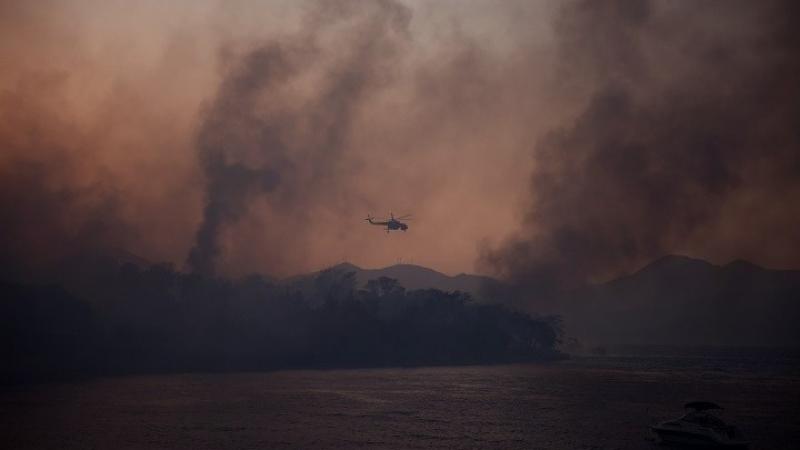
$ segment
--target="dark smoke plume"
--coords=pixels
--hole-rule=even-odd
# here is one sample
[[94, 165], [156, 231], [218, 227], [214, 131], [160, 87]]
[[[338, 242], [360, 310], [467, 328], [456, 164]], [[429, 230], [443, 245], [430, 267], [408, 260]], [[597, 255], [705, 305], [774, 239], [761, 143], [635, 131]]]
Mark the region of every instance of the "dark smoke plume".
[[[347, 154], [347, 138], [358, 106], [365, 92], [379, 83], [396, 54], [398, 46], [405, 37], [410, 15], [404, 7], [389, 1], [373, 4], [366, 8], [357, 2], [324, 2], [307, 17], [307, 33], [255, 48], [233, 63], [234, 67], [227, 75], [201, 126], [197, 140], [198, 155], [206, 178], [206, 203], [201, 224], [187, 262], [192, 271], [213, 275], [217, 260], [223, 250], [222, 237], [226, 226], [235, 223], [245, 215], [253, 201], [265, 195], [272, 217], [288, 218], [293, 231], [272, 239], [273, 264], [277, 266], [284, 252], [300, 251], [305, 211], [323, 203], [348, 209], [347, 198], [354, 196], [341, 176], [354, 173], [356, 161]], [[344, 47], [333, 54], [334, 62], [323, 62], [331, 55], [322, 51], [320, 40], [326, 28], [342, 23], [352, 28], [340, 43]], [[297, 80], [308, 76], [322, 76], [321, 87], [306, 95], [295, 92]], [[292, 234], [294, 242], [286, 242], [285, 236]]]
[[[7, 2], [0, 5], [0, 194], [6, 267], [57, 260], [82, 249], [121, 248], [151, 261], [170, 261], [203, 273], [238, 276], [256, 271], [282, 277], [346, 260], [369, 266], [387, 265], [401, 259], [455, 273], [468, 269], [478, 253], [475, 242], [505, 236], [523, 221], [517, 237], [485, 254], [481, 270], [524, 282], [533, 278], [564, 286], [623, 273], [663, 253], [680, 252], [721, 264], [740, 257], [768, 267], [798, 267], [797, 98], [797, 36], [792, 2], [558, 2], [560, 12], [540, 1], [497, 5], [492, 2], [409, 2], [408, 8], [390, 1], [340, 1], [280, 2], [257, 7], [247, 2], [204, 2], [173, 6], [142, 2], [132, 9], [104, 1], [79, 10], [67, 3]], [[363, 215], [393, 212], [415, 214], [410, 232], [394, 240], [361, 227]], [[135, 17], [149, 23], [146, 33]]]
[[[251, 168], [240, 162], [229, 160], [227, 149], [237, 149], [247, 145], [246, 139], [253, 137], [247, 133], [252, 129], [258, 131], [261, 125], [254, 110], [259, 93], [285, 78], [289, 69], [282, 53], [279, 48], [261, 48], [248, 55], [240, 68], [226, 79], [216, 101], [202, 127], [198, 139], [198, 155], [207, 179], [206, 193], [207, 199], [203, 220], [196, 236], [196, 243], [189, 256], [188, 263], [193, 271], [212, 274], [214, 270], [214, 261], [220, 251], [219, 234], [220, 228], [224, 223], [237, 220], [244, 214], [251, 196], [273, 190], [279, 183], [279, 173], [265, 163], [263, 167]], [[262, 149], [279, 157], [285, 152], [273, 131], [264, 126], [263, 134], [254, 138], [264, 140], [258, 143]]]
[[564, 5], [556, 29], [559, 40], [561, 84], [565, 96], [585, 95], [589, 102], [573, 123], [551, 132], [535, 146], [530, 202], [521, 232], [502, 247], [484, 252], [483, 263], [522, 289], [526, 296], [552, 297], [562, 289], [626, 272], [663, 254], [690, 251], [706, 254], [746, 257], [750, 254], [780, 253], [785, 246], [800, 247], [796, 231], [800, 214], [800, 135], [797, 128], [800, 115], [800, 46], [793, 18], [797, 16], [796, 2], [715, 2], [667, 4], [634, 0], [607, 2], [583, 1]]

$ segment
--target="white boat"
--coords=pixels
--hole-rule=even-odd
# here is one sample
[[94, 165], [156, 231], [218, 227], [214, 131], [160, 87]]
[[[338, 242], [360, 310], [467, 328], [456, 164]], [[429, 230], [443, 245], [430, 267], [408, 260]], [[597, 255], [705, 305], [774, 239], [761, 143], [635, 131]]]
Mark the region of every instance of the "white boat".
[[691, 411], [677, 419], [663, 422], [651, 427], [651, 431], [655, 434], [662, 443], [687, 447], [722, 448], [747, 448], [749, 443], [741, 438], [740, 434], [736, 428], [727, 424], [709, 411], [716, 410], [722, 410], [720, 406], [710, 402], [690, 402], [684, 406]]

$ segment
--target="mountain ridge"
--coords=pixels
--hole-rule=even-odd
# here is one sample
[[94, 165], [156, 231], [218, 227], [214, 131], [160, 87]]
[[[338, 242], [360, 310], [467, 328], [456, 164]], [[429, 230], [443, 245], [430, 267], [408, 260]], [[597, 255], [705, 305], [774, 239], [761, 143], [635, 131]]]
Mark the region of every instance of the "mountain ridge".
[[744, 260], [737, 260], [721, 265], [683, 256], [669, 255], [658, 259], [630, 274], [592, 287], [575, 294], [569, 301], [564, 303], [560, 312], [565, 316], [567, 328], [586, 341], [608, 344], [748, 345], [785, 346], [800, 346], [800, 333], [795, 325], [800, 319], [800, 271], [768, 269]]
[[[800, 288], [800, 271], [769, 269], [741, 259], [718, 265], [700, 259], [677, 255], [665, 255], [628, 274], [602, 283], [589, 285], [569, 292], [549, 303], [540, 303], [536, 292], [523, 293], [525, 302], [512, 305], [534, 314], [557, 314], [563, 316], [567, 334], [589, 343], [610, 344], [723, 345], [800, 345]], [[493, 287], [503, 287], [502, 282], [487, 276], [469, 274], [447, 275], [430, 268], [411, 264], [398, 264], [376, 269], [364, 269], [347, 261], [323, 270], [278, 280], [262, 277], [272, 284], [301, 292], [309, 299], [318, 299], [320, 290], [348, 288], [340, 275], [353, 272], [356, 289], [364, 288], [368, 280], [384, 277], [393, 278], [407, 290], [430, 289], [464, 292], [479, 300], [505, 301], [514, 299], [503, 297], [504, 289], [493, 291]], [[116, 252], [105, 258], [86, 258], [86, 264], [70, 264], [76, 272], [55, 281], [74, 289], [76, 294], [93, 296], [98, 281], [113, 277], [113, 272], [132, 265], [145, 272], [160, 266], [128, 252]], [[493, 292], [491, 300], [482, 296], [483, 292]]]
[[365, 269], [348, 262], [343, 262], [322, 270], [305, 274], [298, 275], [285, 279], [282, 283], [296, 286], [306, 284], [322, 273], [329, 272], [347, 273], [351, 272], [355, 273], [357, 287], [364, 287], [369, 280], [385, 277], [396, 279], [400, 285], [409, 290], [424, 289], [436, 289], [444, 291], [459, 291], [467, 293], [475, 297], [479, 297], [484, 285], [488, 283], [497, 283], [498, 281], [490, 277], [479, 275], [463, 273], [453, 276], [448, 275], [427, 267], [411, 264], [397, 264], [375, 269]]

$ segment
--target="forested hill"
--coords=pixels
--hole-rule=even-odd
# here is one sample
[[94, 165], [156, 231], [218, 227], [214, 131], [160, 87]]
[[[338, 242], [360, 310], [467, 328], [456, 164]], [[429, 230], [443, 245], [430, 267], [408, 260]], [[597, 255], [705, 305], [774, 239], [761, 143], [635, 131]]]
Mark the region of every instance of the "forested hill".
[[266, 370], [293, 367], [345, 367], [480, 364], [551, 359], [561, 356], [555, 349], [560, 335], [560, 324], [555, 318], [537, 318], [497, 304], [475, 303], [467, 294], [430, 289], [407, 290], [391, 278], [378, 278], [359, 290], [354, 272], [324, 272], [318, 275], [310, 293], [298, 291], [257, 276], [235, 281], [183, 273], [161, 265], [145, 266], [126, 263], [115, 267], [105, 267], [89, 287], [84, 276], [80, 296], [58, 285], [42, 286], [0, 282], [0, 327], [4, 336], [2, 381], [18, 382], [100, 374], [157, 372]]

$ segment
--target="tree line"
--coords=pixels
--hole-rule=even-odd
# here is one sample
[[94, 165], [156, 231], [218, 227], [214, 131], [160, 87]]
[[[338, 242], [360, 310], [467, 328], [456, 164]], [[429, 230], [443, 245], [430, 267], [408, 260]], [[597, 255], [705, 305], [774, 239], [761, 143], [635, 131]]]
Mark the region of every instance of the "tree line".
[[309, 289], [299, 289], [258, 276], [232, 280], [178, 272], [168, 265], [139, 266], [127, 264], [100, 270], [78, 289], [68, 289], [58, 285], [0, 283], [0, 318], [3, 337], [3, 381], [14, 382], [108, 374], [201, 371], [239, 371], [296, 368], [484, 364], [541, 360], [561, 357], [556, 348], [562, 333], [558, 317], [534, 317], [496, 303], [477, 302], [463, 292], [445, 292], [433, 289], [406, 290], [395, 280], [383, 277], [358, 287], [354, 273], [329, 270], [316, 275]]

